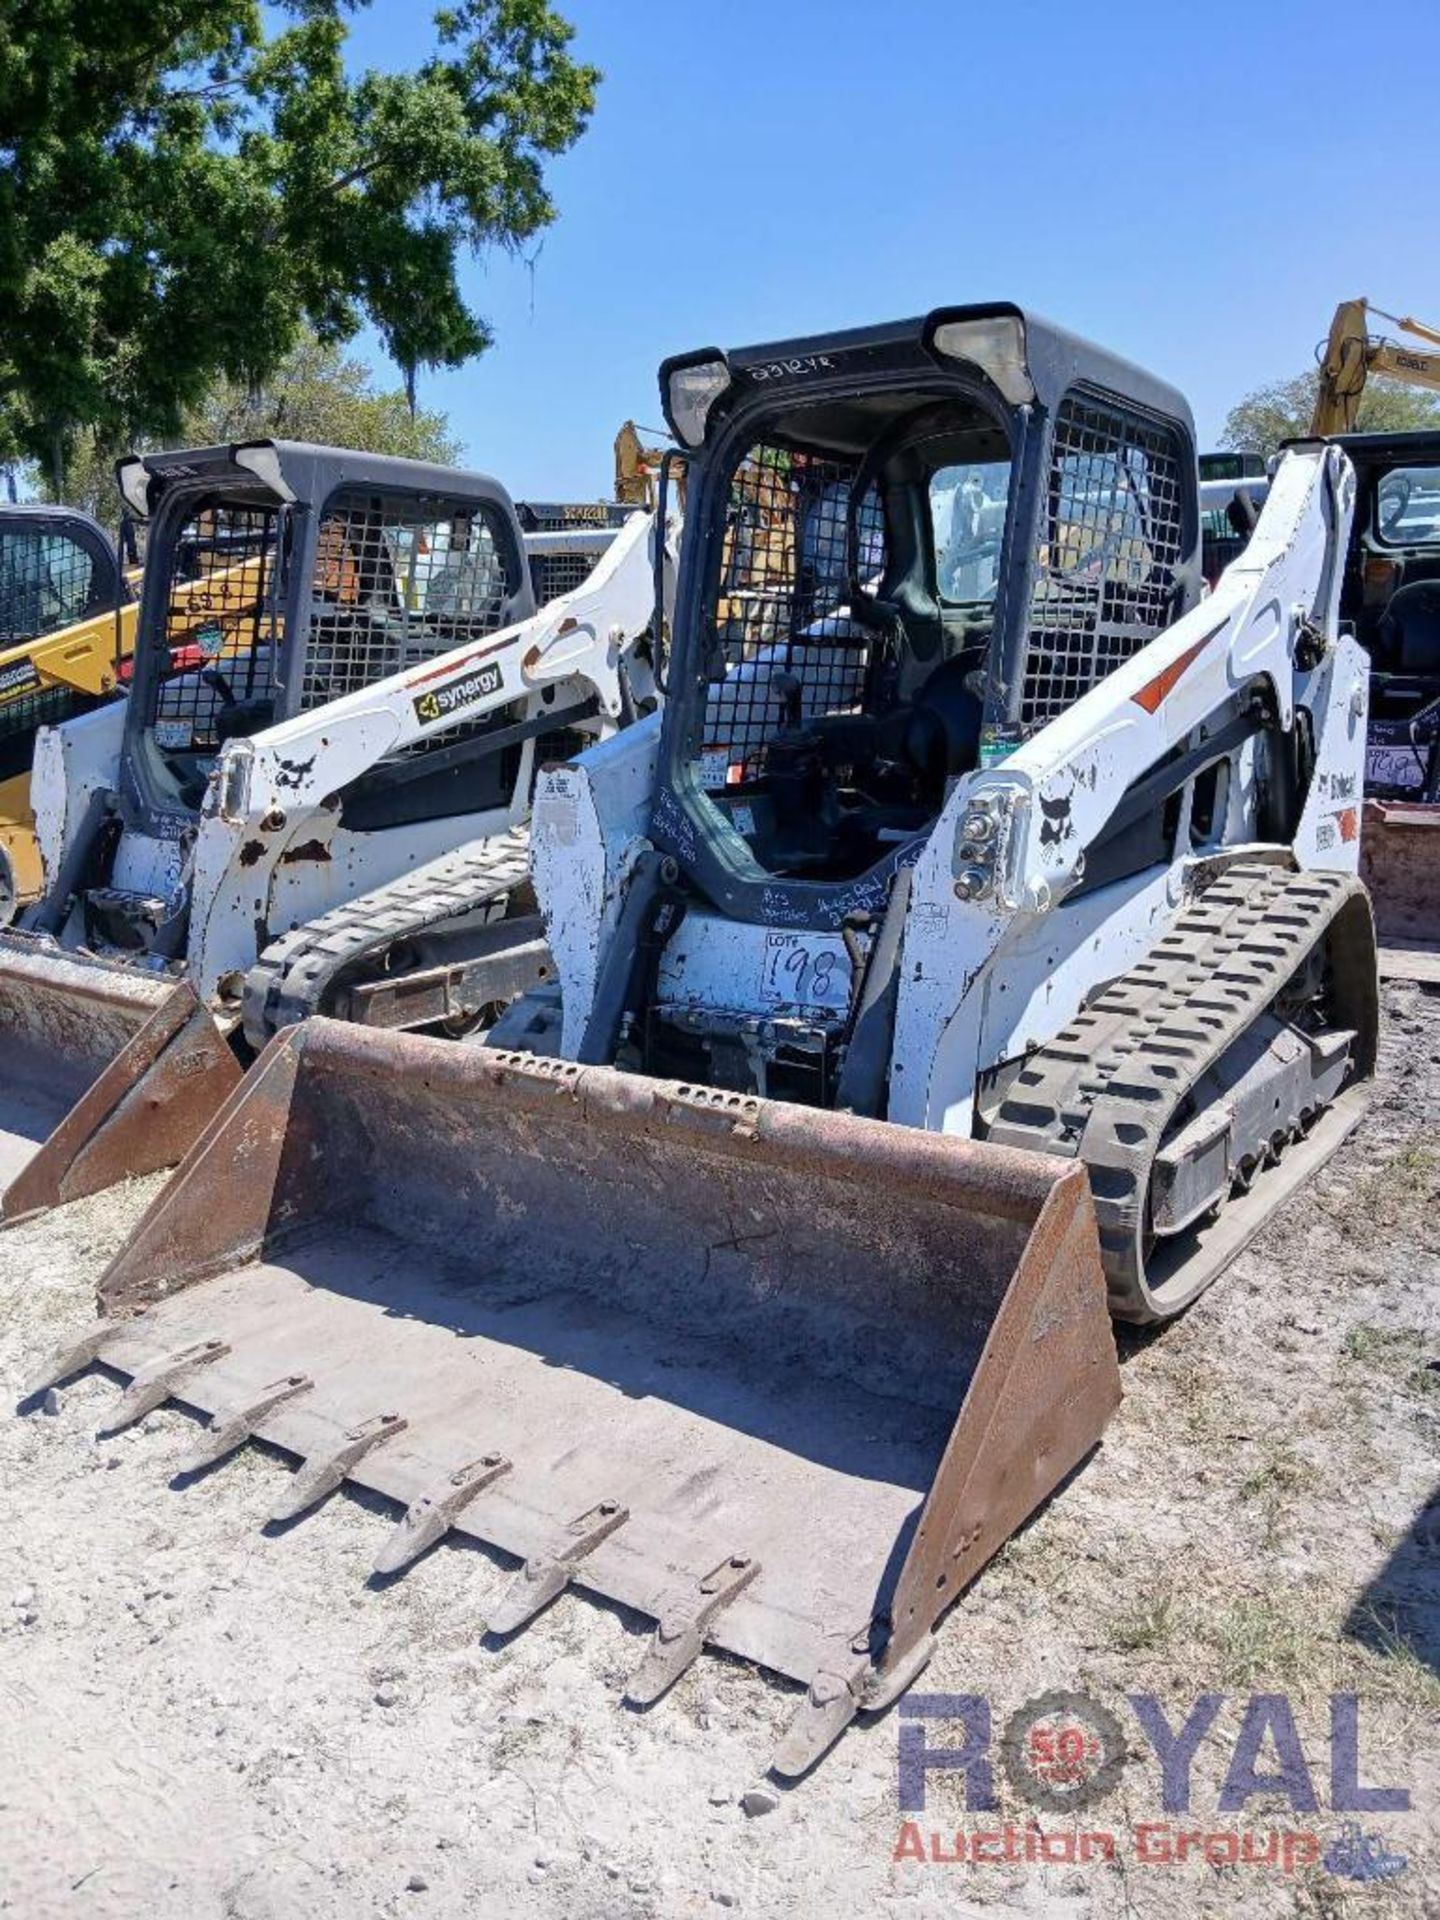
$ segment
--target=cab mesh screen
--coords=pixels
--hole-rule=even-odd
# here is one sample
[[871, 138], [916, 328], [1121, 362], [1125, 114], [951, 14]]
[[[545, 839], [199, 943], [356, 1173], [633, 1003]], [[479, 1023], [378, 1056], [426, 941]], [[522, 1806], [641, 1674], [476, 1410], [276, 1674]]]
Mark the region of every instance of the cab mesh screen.
[[1181, 479], [1183, 451], [1174, 431], [1101, 401], [1070, 395], [1058, 409], [1046, 521], [1041, 531], [1020, 719], [1031, 727], [1047, 723], [1155, 637], [1174, 618], [1177, 570], [1184, 552]]
[[613, 539], [613, 533], [602, 531], [594, 534], [586, 533], [560, 550], [551, 552], [529, 552], [528, 559], [536, 605], [542, 606], [584, 584]]
[[63, 533], [32, 528], [0, 531], [0, 650], [41, 637], [79, 621], [102, 605], [113, 585], [97, 578], [96, 560], [88, 550]]
[[170, 676], [157, 688], [153, 720], [157, 744], [167, 751], [214, 753], [224, 737], [221, 715], [226, 709], [241, 708], [251, 715], [273, 702], [282, 628], [282, 596], [275, 576], [278, 515], [274, 509], [219, 504], [197, 509], [180, 534], [168, 587], [166, 637], [170, 652]]
[[341, 491], [329, 502], [319, 531], [312, 588], [312, 611], [302, 683], [301, 710], [309, 710], [495, 632], [501, 625], [510, 591], [503, 554], [483, 507], [452, 500], [388, 496], [354, 488]]
[[[715, 786], [760, 776], [766, 746], [784, 724], [807, 723], [822, 715], [855, 711], [862, 694], [877, 636], [849, 616], [846, 523], [855, 465], [841, 460], [759, 444], [740, 461], [731, 478], [720, 572], [710, 613], [724, 675], [709, 684], [703, 727], [702, 784]], [[883, 520], [873, 489], [857, 513], [857, 548], [862, 583], [884, 571]]]
[[57, 726], [94, 707], [98, 700], [66, 686], [51, 686], [0, 702], [0, 780], [7, 780], [29, 770], [33, 764], [35, 734], [41, 726]]

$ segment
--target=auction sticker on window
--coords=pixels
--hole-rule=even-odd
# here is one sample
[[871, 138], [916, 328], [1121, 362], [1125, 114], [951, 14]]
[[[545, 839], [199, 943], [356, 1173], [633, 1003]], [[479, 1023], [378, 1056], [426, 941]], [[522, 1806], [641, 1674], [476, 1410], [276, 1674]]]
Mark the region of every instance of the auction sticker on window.
[[850, 990], [850, 963], [841, 940], [821, 934], [771, 932], [767, 933], [762, 978], [762, 993], [767, 1006], [787, 1005], [843, 1011], [848, 1007]]
[[415, 696], [412, 703], [416, 719], [423, 725], [448, 718], [497, 691], [502, 683], [502, 674], [498, 663], [489, 662]]
[[728, 783], [731, 760], [731, 749], [727, 746], [710, 746], [702, 749], [699, 764], [699, 778], [702, 789], [708, 792], [723, 789]]

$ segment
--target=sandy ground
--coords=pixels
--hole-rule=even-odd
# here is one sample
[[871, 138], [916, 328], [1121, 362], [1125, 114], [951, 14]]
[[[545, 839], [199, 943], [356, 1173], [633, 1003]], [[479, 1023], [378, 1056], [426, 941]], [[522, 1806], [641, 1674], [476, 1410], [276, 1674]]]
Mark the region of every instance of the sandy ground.
[[[22, 1916], [461, 1916], [941, 1913], [948, 1915], [1440, 1915], [1440, 998], [1391, 989], [1381, 1087], [1360, 1133], [1186, 1320], [1155, 1338], [1123, 1342], [1125, 1401], [1100, 1452], [984, 1574], [949, 1618], [922, 1688], [988, 1696], [997, 1731], [1017, 1706], [1049, 1688], [1081, 1690], [1118, 1716], [1128, 1758], [1115, 1789], [1080, 1825], [1117, 1836], [1115, 1862], [1025, 1864], [1026, 1829], [1074, 1840], [1075, 1818], [1035, 1812], [996, 1771], [1002, 1812], [975, 1816], [955, 1775], [933, 1775], [919, 1840], [1011, 1826], [1017, 1858], [985, 1865], [898, 1859], [897, 1714], [853, 1730], [813, 1777], [756, 1815], [743, 1810], [796, 1697], [740, 1664], [707, 1657], [648, 1715], [617, 1704], [647, 1624], [571, 1593], [503, 1650], [481, 1646], [477, 1626], [509, 1568], [481, 1551], [446, 1545], [386, 1591], [368, 1589], [363, 1574], [387, 1518], [380, 1502], [340, 1496], [284, 1538], [259, 1531], [286, 1465], [255, 1447], [181, 1493], [167, 1485], [195, 1423], [172, 1408], [113, 1441], [93, 1437], [115, 1382], [95, 1373], [63, 1389], [56, 1411], [0, 1419], [0, 1910]], [[0, 1236], [0, 1380], [10, 1399], [42, 1353], [87, 1317], [95, 1276], [148, 1195], [138, 1186]], [[1411, 1810], [1358, 1816], [1406, 1869], [1372, 1885], [1324, 1870], [1136, 1859], [1135, 1827], [1160, 1822], [1152, 1850], [1184, 1831], [1340, 1834], [1330, 1783], [1329, 1696], [1359, 1695], [1362, 1780], [1407, 1788]], [[1273, 1793], [1223, 1814], [1216, 1801], [1251, 1695], [1287, 1695], [1319, 1804], [1307, 1814]], [[1196, 1758], [1191, 1814], [1162, 1813], [1159, 1768], [1127, 1696], [1149, 1692], [1177, 1725], [1207, 1689], [1224, 1697]]]

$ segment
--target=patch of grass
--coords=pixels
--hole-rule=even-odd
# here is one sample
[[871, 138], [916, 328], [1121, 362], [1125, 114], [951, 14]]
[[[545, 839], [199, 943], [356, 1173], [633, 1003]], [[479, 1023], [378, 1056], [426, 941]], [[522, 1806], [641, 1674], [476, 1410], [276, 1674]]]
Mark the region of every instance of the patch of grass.
[[1280, 1444], [1268, 1449], [1260, 1462], [1239, 1485], [1238, 1494], [1241, 1501], [1259, 1505], [1265, 1524], [1264, 1543], [1268, 1549], [1280, 1544], [1286, 1521], [1294, 1517], [1297, 1497], [1314, 1488], [1320, 1479], [1317, 1471], [1304, 1457], [1288, 1445]]
[[1207, 1635], [1217, 1654], [1222, 1681], [1228, 1686], [1247, 1687], [1258, 1681], [1315, 1684], [1329, 1664], [1329, 1636], [1316, 1628], [1313, 1616], [1269, 1598], [1244, 1598], [1219, 1611], [1208, 1625]]
[[1210, 1442], [1229, 1435], [1239, 1416], [1212, 1364], [1187, 1360], [1163, 1372], [1159, 1381], [1162, 1400], [1151, 1412], [1151, 1424], [1173, 1431], [1177, 1413], [1184, 1435], [1193, 1441]]
[[1419, 1336], [1413, 1329], [1390, 1329], [1364, 1323], [1351, 1328], [1346, 1336], [1343, 1347], [1344, 1358], [1366, 1365], [1388, 1367], [1392, 1365], [1397, 1350], [1407, 1352], [1417, 1344]]
[[527, 1759], [536, 1754], [546, 1736], [545, 1725], [527, 1720], [519, 1723], [510, 1723], [503, 1726], [493, 1741], [490, 1751], [491, 1762], [496, 1771], [514, 1767], [515, 1761]]
[[1440, 1713], [1440, 1674], [1415, 1646], [1394, 1610], [1369, 1604], [1359, 1610], [1348, 1626], [1360, 1670], [1357, 1689], [1369, 1698], [1388, 1698], [1415, 1712], [1431, 1716]]
[[1420, 1399], [1440, 1395], [1440, 1367], [1433, 1366], [1426, 1336], [1414, 1328], [1389, 1328], [1363, 1323], [1351, 1329], [1344, 1342], [1343, 1357], [1347, 1361], [1385, 1375], [1395, 1385]]
[[1134, 1606], [1113, 1617], [1109, 1624], [1109, 1642], [1115, 1650], [1123, 1653], [1162, 1652], [1172, 1645], [1183, 1626], [1173, 1594], [1148, 1594], [1138, 1599]]
[[1377, 1229], [1428, 1228], [1433, 1231], [1437, 1203], [1440, 1199], [1440, 1147], [1429, 1134], [1413, 1138], [1403, 1148], [1358, 1181], [1343, 1210], [1334, 1216], [1344, 1233], [1356, 1238], [1366, 1238]]
[[1425, 1650], [1416, 1645], [1393, 1610], [1371, 1607], [1346, 1615], [1337, 1596], [1306, 1589], [1289, 1589], [1283, 1596], [1245, 1595], [1213, 1609], [1200, 1602], [1177, 1606], [1148, 1624], [1141, 1608], [1133, 1620], [1121, 1614], [1111, 1632], [1129, 1632], [1134, 1647], [1145, 1647], [1145, 1632], [1165, 1632], [1184, 1645], [1196, 1686], [1217, 1684], [1237, 1691], [1278, 1686], [1304, 1697], [1351, 1690], [1367, 1702], [1388, 1704], [1420, 1719], [1440, 1713], [1440, 1678]]

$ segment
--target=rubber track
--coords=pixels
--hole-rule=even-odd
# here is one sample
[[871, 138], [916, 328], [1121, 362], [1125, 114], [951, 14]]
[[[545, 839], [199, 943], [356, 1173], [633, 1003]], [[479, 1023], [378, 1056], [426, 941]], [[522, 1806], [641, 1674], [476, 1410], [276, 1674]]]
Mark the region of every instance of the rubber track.
[[246, 975], [243, 993], [243, 1019], [247, 1040], [258, 1049], [279, 1030], [321, 1012], [327, 995], [342, 972], [382, 953], [388, 947], [493, 904], [499, 907], [528, 874], [529, 829], [523, 828], [477, 843], [475, 848], [445, 856], [296, 928], [268, 946]]
[[1284, 988], [1340, 912], [1363, 889], [1353, 876], [1237, 862], [1190, 905], [1148, 956], [1112, 983], [1046, 1046], [1029, 1057], [987, 1133], [990, 1141], [1083, 1159], [1091, 1173], [1112, 1312], [1123, 1319], [1149, 1321], [1158, 1317], [1142, 1286], [1141, 1253], [1152, 1163], [1171, 1122], [1190, 1089]]

